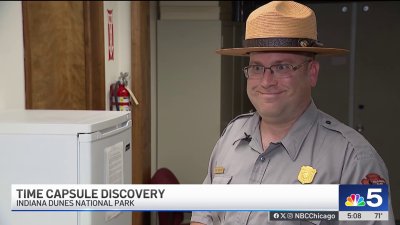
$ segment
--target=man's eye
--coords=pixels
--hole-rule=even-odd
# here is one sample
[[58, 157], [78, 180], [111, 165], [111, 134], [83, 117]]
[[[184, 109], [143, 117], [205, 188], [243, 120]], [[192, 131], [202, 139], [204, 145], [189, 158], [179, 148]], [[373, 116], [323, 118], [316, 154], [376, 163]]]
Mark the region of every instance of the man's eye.
[[252, 66], [253, 71], [257, 73], [260, 73], [264, 71], [264, 67], [262, 66]]
[[275, 65], [273, 66], [275, 70], [280, 71], [284, 71], [289, 70], [291, 69], [291, 65], [287, 64], [277, 64], [279, 65]]

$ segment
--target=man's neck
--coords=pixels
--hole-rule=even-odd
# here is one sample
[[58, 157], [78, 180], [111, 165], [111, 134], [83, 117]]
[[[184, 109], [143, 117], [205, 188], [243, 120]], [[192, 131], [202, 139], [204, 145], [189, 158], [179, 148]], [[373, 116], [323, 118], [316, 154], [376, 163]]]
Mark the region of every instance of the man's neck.
[[293, 117], [283, 120], [279, 121], [269, 120], [265, 118], [262, 118], [260, 124], [260, 137], [261, 135], [263, 149], [266, 150], [270, 143], [275, 143], [280, 141], [287, 135], [294, 124], [301, 116], [306, 110], [310, 104], [306, 104], [304, 108], [296, 114], [293, 115]]
[[292, 119], [292, 120], [285, 123], [273, 124], [275, 123], [269, 123], [264, 120], [261, 120], [260, 127], [261, 136], [262, 140], [263, 148], [264, 150], [268, 147], [271, 142], [275, 143], [281, 140], [286, 136], [290, 129], [293, 125], [296, 122], [297, 118]]

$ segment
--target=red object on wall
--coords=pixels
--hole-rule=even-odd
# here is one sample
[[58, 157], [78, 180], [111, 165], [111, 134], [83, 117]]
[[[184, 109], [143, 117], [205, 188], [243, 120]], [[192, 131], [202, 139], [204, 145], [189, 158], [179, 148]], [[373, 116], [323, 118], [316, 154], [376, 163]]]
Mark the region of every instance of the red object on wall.
[[113, 83], [110, 86], [110, 110], [123, 111], [131, 111], [131, 108], [130, 95], [123, 82], [117, 81], [119, 82]]
[[119, 106], [119, 111], [130, 111], [130, 97], [129, 93], [125, 87], [126, 86], [122, 83], [120, 83], [118, 87], [117, 94], [118, 99], [117, 103]]
[[113, 10], [111, 10], [107, 9], [108, 21], [108, 60], [110, 61], [114, 61], [114, 37], [113, 20]]

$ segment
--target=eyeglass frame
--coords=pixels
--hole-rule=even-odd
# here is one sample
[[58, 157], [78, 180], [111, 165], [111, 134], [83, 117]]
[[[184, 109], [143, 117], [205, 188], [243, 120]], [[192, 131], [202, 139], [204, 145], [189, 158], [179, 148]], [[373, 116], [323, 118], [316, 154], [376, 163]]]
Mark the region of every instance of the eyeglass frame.
[[[264, 76], [266, 69], [268, 69], [272, 72], [270, 73], [276, 77], [290, 77], [292, 74], [287, 73], [279, 74], [279, 71], [278, 73], [274, 73], [277, 72], [273, 70], [273, 67], [284, 65], [286, 66], [290, 66], [291, 70], [290, 72], [292, 72], [296, 71], [302, 67], [304, 65], [313, 61], [314, 60], [309, 58], [303, 62], [295, 66], [294, 66], [291, 64], [285, 63], [275, 64], [268, 67], [266, 67], [262, 65], [249, 65], [243, 68], [244, 75], [248, 80], [250, 76], [249, 77], [248, 71], [249, 67], [256, 66], [261, 67], [263, 68], [263, 72], [256, 75], [260, 75], [260, 77], [258, 78], [254, 77], [254, 79], [260, 79]], [[275, 75], [278, 74], [277, 76]]]

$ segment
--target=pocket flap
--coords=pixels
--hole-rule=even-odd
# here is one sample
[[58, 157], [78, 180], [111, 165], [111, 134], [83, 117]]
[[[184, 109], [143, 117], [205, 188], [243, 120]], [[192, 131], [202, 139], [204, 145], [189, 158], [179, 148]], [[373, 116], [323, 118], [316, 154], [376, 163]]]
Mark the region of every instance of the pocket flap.
[[219, 176], [215, 176], [212, 181], [212, 184], [229, 184], [231, 182], [232, 176], [225, 176], [217, 175]]

